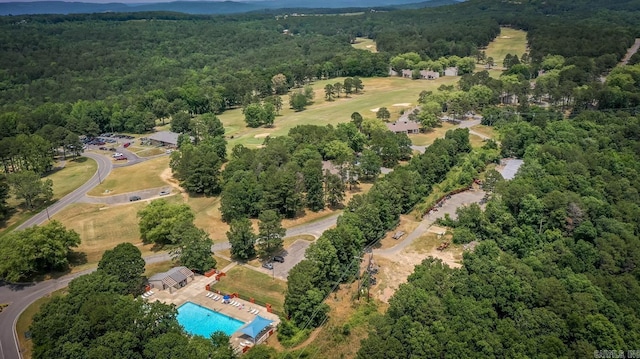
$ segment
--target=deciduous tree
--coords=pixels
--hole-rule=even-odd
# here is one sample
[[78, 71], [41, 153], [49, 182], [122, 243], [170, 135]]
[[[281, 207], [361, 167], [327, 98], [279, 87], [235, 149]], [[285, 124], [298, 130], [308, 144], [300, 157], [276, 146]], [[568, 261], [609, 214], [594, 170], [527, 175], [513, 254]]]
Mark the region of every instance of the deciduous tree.
[[231, 256], [240, 260], [247, 260], [254, 257], [256, 254], [255, 246], [256, 240], [256, 236], [253, 231], [251, 222], [246, 218], [241, 218], [231, 222], [230, 229], [226, 234], [227, 238], [231, 245]]
[[258, 252], [260, 256], [265, 258], [271, 256], [282, 248], [284, 235], [285, 235], [286, 231], [281, 224], [281, 219], [278, 213], [273, 210], [266, 210], [259, 214], [259, 231], [257, 241]]
[[179, 239], [172, 236], [173, 227], [192, 224], [195, 216], [190, 207], [185, 204], [171, 204], [163, 199], [152, 201], [152, 202], [138, 212], [140, 233], [143, 240], [148, 243], [164, 244], [177, 243]]
[[130, 243], [126, 242], [118, 245], [114, 248], [105, 252], [98, 264], [98, 270], [115, 277], [126, 286], [124, 288], [125, 293], [136, 295], [142, 292], [144, 281], [145, 262], [142, 257], [141, 252], [137, 247]]
[[26, 207], [29, 209], [33, 209], [37, 201], [48, 202], [53, 198], [53, 183], [51, 179], [41, 180], [39, 175], [32, 171], [23, 171], [8, 175], [7, 179], [13, 193], [17, 198], [24, 199]]

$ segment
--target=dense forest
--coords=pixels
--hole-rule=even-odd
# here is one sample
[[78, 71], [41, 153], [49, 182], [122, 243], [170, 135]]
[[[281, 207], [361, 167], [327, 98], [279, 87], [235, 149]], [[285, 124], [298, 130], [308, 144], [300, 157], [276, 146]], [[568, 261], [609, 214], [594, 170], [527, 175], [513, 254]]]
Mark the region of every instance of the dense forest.
[[640, 257], [639, 224], [640, 123], [637, 117], [622, 113], [585, 112], [568, 121], [561, 119], [536, 123], [529, 120], [502, 124], [505, 136], [524, 138], [510, 150], [524, 153], [525, 164], [515, 180], [494, 182], [491, 198], [483, 211], [477, 204], [459, 209], [457, 221], [444, 221], [455, 228], [454, 239], [462, 244], [477, 239], [480, 243], [473, 252], [465, 252], [462, 269], [452, 269], [436, 260], [426, 259], [394, 296], [385, 315], [374, 323], [375, 331], [362, 344], [358, 358], [456, 357], [591, 357], [595, 350], [629, 350], [640, 346], [640, 309], [634, 299], [640, 294], [638, 263]]

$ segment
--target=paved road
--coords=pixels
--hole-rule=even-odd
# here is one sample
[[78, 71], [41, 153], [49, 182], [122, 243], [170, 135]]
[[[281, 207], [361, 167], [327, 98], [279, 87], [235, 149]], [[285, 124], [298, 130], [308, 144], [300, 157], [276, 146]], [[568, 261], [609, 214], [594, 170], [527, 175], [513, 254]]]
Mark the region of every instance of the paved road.
[[469, 190], [451, 196], [451, 198], [445, 201], [442, 207], [438, 208], [438, 211], [425, 215], [423, 219], [416, 229], [411, 233], [401, 242], [396, 245], [396, 246], [385, 249], [374, 249], [373, 252], [380, 255], [393, 255], [398, 253], [403, 250], [413, 242], [417, 238], [423, 235], [433, 223], [435, 223], [438, 218], [443, 218], [447, 212], [453, 219], [457, 218], [455, 211], [460, 207], [468, 205], [472, 203], [479, 203], [481, 199], [485, 196], [485, 192], [482, 190]]
[[112, 165], [110, 159], [98, 154], [92, 153], [84, 153], [83, 155], [96, 161], [98, 165], [98, 169], [92, 178], [81, 186], [41, 212], [35, 215], [16, 228], [18, 230], [25, 229], [44, 222], [68, 205], [80, 201], [88, 191], [99, 184], [104, 179], [108, 176], [112, 169]]
[[[0, 283], [0, 302], [9, 304], [0, 315], [0, 359], [9, 359], [20, 358], [16, 336], [24, 333], [15, 333], [15, 323], [21, 312], [36, 300], [68, 285], [71, 280], [81, 275], [89, 273], [96, 269], [92, 269], [42, 282], [14, 285]], [[275, 263], [275, 272], [264, 270], [267, 274], [275, 274], [278, 278], [286, 279], [291, 268], [304, 258], [304, 252], [311, 242], [301, 240], [294, 242], [285, 255], [285, 263]], [[308, 234], [318, 238], [325, 230], [335, 226], [340, 212], [323, 218], [313, 222], [287, 229], [286, 237]], [[170, 260], [168, 253], [158, 253], [144, 258], [147, 264], [156, 263]], [[230, 248], [229, 242], [220, 242], [212, 245], [212, 251], [216, 251]], [[98, 156], [104, 158], [104, 156], [87, 153], [87, 157]], [[92, 189], [83, 187], [85, 192]], [[80, 199], [84, 197], [84, 193], [81, 193]], [[100, 171], [101, 175], [108, 172]], [[107, 158], [106, 163], [111, 163]]]

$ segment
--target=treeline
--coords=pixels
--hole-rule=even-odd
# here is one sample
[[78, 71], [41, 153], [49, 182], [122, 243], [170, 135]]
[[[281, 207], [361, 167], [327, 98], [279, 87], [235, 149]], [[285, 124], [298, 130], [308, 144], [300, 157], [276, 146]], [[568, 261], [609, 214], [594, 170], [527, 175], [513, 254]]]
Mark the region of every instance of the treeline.
[[[4, 17], [0, 19], [0, 87], [3, 93], [0, 104], [2, 114], [10, 113], [14, 123], [1, 116], [0, 127], [32, 135], [46, 124], [62, 126], [69, 115], [69, 106], [83, 100], [91, 102], [104, 101], [89, 116], [99, 131], [145, 132], [154, 125], [152, 121], [186, 111], [195, 114], [221, 111], [250, 103], [273, 94], [272, 77], [282, 73], [287, 79], [287, 88], [302, 86], [314, 79], [348, 76], [386, 76], [390, 58], [402, 53], [415, 52], [425, 59], [439, 59], [444, 56], [476, 56], [499, 32], [499, 25], [508, 25], [528, 30], [532, 63], [539, 64], [547, 54], [563, 54], [567, 62], [594, 80], [605, 70], [610, 69], [633, 41], [636, 21], [630, 0], [611, 4], [590, 0], [567, 5], [551, 5], [544, 3], [496, 3], [485, 0], [478, 0], [438, 8], [366, 13], [352, 16], [276, 16], [268, 14], [245, 14], [221, 16], [200, 16], [166, 13], [143, 13]], [[380, 53], [352, 49], [350, 43], [357, 35], [375, 39]], [[580, 85], [586, 82], [565, 71], [570, 80]], [[95, 132], [95, 126], [89, 126], [90, 132]], [[285, 29], [293, 36], [283, 34]]]
[[229, 162], [222, 173], [221, 213], [226, 222], [248, 217], [256, 218], [263, 210], [274, 210], [284, 217], [291, 218], [301, 214], [305, 208], [316, 211], [329, 207], [337, 207], [343, 204], [346, 189], [356, 186], [362, 181], [373, 181], [380, 173], [382, 166], [393, 167], [401, 160], [407, 160], [411, 157], [410, 141], [405, 134], [395, 134], [387, 130], [382, 122], [370, 119], [363, 119], [359, 113], [353, 113], [351, 122], [330, 126], [299, 125], [291, 129], [287, 136], [266, 139], [263, 148], [252, 150], [239, 145], [232, 150]]
[[[295, 334], [297, 329], [309, 329], [322, 324], [326, 318], [328, 306], [322, 302], [330, 292], [337, 289], [338, 284], [353, 280], [359, 269], [361, 257], [365, 247], [371, 245], [384, 236], [386, 232], [396, 226], [401, 213], [407, 213], [421, 199], [431, 191], [433, 185], [443, 180], [450, 169], [457, 164], [464, 155], [471, 150], [467, 129], [457, 129], [447, 132], [444, 139], [437, 139], [422, 155], [414, 157], [407, 166], [397, 166], [394, 171], [377, 180], [367, 195], [355, 195], [338, 221], [336, 228], [328, 230], [313, 244], [309, 247], [305, 255], [306, 259], [296, 265], [289, 273], [285, 301], [285, 309], [292, 322], [283, 323], [278, 335], [283, 339]], [[461, 184], [468, 185], [473, 178], [466, 178], [470, 182]]]
[[144, 280], [143, 276], [145, 263], [138, 248], [129, 243], [123, 243], [105, 252], [95, 272], [75, 279], [69, 283], [68, 294], [55, 296], [35, 315], [30, 328], [33, 345], [33, 358], [67, 358], [71, 357], [98, 358], [118, 357], [123, 358], [211, 358], [230, 359], [235, 358], [228, 336], [221, 332], [214, 332], [210, 338], [187, 335], [176, 319], [177, 311], [175, 307], [158, 301], [150, 302], [135, 297], [142, 293]]
[[587, 111], [570, 120], [551, 118], [541, 121], [531, 117], [513, 118], [502, 125], [504, 138], [520, 138], [507, 144], [507, 151], [524, 155], [525, 163], [514, 180], [506, 182], [495, 176], [488, 186], [491, 196], [484, 210], [475, 205], [459, 209], [457, 220], [445, 223], [455, 227], [453, 239], [460, 243], [480, 241], [474, 251], [465, 252], [462, 269], [452, 269], [435, 259], [426, 259], [395, 294], [385, 315], [372, 323], [373, 331], [362, 343], [358, 358], [387, 358], [390, 352], [397, 357], [589, 357], [598, 349], [625, 350], [640, 345], [640, 308], [633, 299], [640, 294], [638, 280], [640, 193], [638, 140], [640, 123], [637, 117], [621, 112], [617, 115]]

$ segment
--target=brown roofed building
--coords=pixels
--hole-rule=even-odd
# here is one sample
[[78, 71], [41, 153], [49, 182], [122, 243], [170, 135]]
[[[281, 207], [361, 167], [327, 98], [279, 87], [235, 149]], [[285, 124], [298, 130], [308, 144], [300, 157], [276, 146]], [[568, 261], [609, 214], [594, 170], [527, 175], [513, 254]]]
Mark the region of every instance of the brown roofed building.
[[420, 124], [417, 122], [409, 120], [399, 120], [392, 123], [387, 123], [387, 128], [391, 131], [395, 133], [416, 134], [420, 132]]

